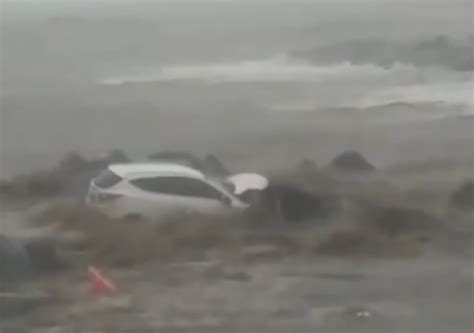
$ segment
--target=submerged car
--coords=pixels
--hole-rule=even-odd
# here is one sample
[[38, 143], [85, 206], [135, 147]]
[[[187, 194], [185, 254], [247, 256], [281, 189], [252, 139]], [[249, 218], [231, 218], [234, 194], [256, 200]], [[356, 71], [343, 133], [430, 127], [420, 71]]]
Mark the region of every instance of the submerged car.
[[225, 213], [248, 208], [250, 203], [246, 202], [244, 194], [250, 190], [261, 190], [267, 186], [268, 182], [265, 177], [255, 174], [245, 174], [235, 175], [223, 180], [209, 177], [199, 170], [183, 165], [171, 163], [131, 163], [111, 165], [91, 181], [86, 199], [86, 203], [111, 217], [133, 219], [156, 219], [176, 212], [189, 211], [207, 213]]

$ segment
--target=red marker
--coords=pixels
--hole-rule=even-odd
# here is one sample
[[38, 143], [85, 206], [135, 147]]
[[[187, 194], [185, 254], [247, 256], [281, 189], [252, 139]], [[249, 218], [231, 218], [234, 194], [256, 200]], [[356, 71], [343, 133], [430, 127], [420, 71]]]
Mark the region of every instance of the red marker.
[[114, 293], [117, 289], [115, 285], [111, 280], [107, 278], [102, 274], [95, 268], [92, 266], [88, 266], [89, 280], [89, 291], [94, 295], [105, 295]]

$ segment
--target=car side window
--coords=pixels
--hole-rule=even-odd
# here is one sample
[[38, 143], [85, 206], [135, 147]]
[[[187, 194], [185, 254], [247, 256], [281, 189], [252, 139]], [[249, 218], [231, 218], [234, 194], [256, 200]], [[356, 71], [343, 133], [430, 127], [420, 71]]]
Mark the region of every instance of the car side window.
[[209, 185], [197, 179], [182, 177], [155, 177], [151, 178], [141, 178], [129, 181], [131, 184], [145, 191], [162, 194], [174, 195], [203, 198], [219, 200], [222, 196], [221, 192]]

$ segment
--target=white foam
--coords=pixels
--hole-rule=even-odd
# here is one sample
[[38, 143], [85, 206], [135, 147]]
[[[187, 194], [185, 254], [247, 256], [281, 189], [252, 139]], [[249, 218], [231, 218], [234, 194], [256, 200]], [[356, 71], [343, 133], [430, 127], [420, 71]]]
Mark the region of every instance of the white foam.
[[387, 76], [394, 72], [400, 72], [413, 71], [413, 67], [406, 65], [397, 65], [390, 69], [385, 69], [375, 65], [353, 65], [349, 63], [343, 63], [327, 66], [319, 66], [289, 58], [284, 54], [265, 59], [234, 62], [229, 62], [205, 64], [175, 65], [167, 66], [156, 69], [149, 69], [145, 72], [126, 75], [108, 77], [101, 80], [101, 84], [112, 85], [118, 85], [128, 83], [163, 82], [176, 81], [197, 81], [205, 83], [246, 82], [319, 82], [332, 79], [339, 79], [376, 77]]
[[440, 103], [455, 106], [463, 106], [468, 107], [474, 113], [474, 99], [473, 95], [474, 89], [474, 84], [472, 80], [459, 80], [457, 81], [436, 82], [432, 83], [415, 84], [386, 88], [374, 92], [362, 99], [358, 106], [361, 107], [370, 107], [394, 103]]

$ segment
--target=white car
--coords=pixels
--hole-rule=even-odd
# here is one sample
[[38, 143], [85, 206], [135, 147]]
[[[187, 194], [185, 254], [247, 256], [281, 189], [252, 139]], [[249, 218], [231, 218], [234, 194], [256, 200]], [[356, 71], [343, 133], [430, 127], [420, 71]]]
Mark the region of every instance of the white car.
[[86, 203], [111, 217], [135, 219], [145, 218], [153, 220], [175, 212], [190, 211], [209, 213], [225, 213], [246, 208], [250, 205], [238, 196], [247, 189], [262, 190], [268, 183], [265, 177], [254, 174], [245, 174], [235, 175], [223, 181], [206, 177], [203, 173], [197, 170], [183, 165], [168, 163], [132, 163], [111, 165], [91, 181], [86, 199]]

